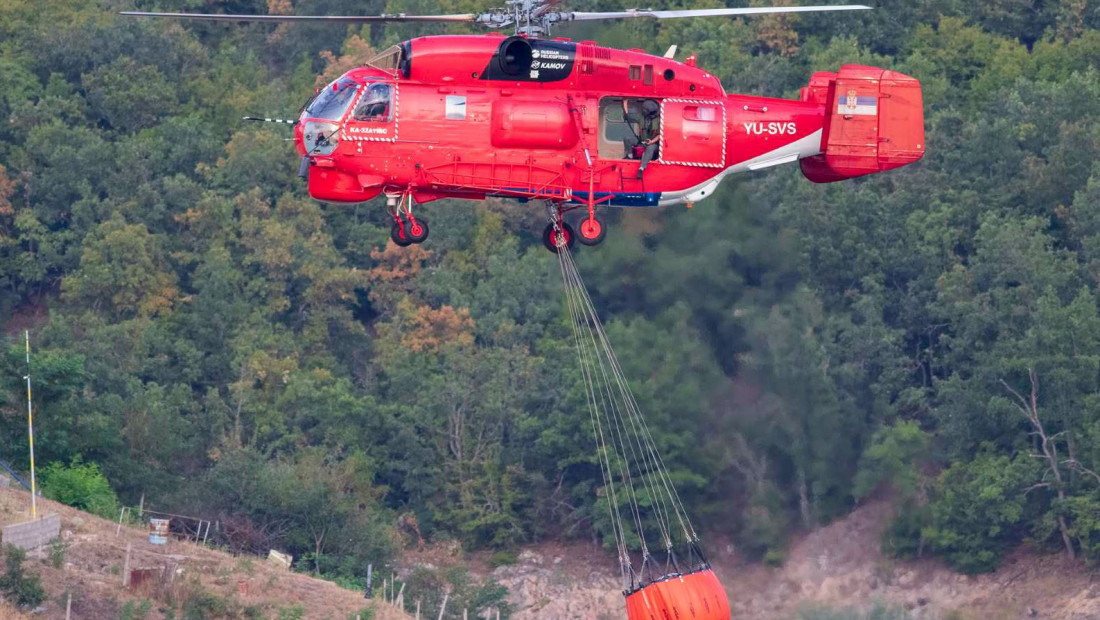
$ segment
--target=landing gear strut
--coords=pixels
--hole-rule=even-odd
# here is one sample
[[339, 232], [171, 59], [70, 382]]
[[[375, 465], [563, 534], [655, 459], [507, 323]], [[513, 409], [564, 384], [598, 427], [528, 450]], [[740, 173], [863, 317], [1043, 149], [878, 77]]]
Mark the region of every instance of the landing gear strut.
[[394, 222], [391, 228], [391, 238], [395, 244], [401, 247], [406, 247], [415, 243], [419, 244], [426, 240], [429, 234], [428, 222], [423, 218], [416, 218], [412, 212], [413, 198], [411, 192], [405, 192], [399, 195], [388, 195], [388, 205]]
[[565, 208], [562, 204], [548, 201], [546, 205], [547, 213], [550, 222], [544, 230], [542, 237], [544, 245], [550, 251], [556, 253], [563, 247], [573, 248], [577, 241], [588, 246], [596, 246], [603, 242], [606, 236], [607, 228], [603, 219], [595, 215], [595, 203], [587, 204], [588, 216], [579, 222], [576, 228], [565, 221], [563, 215], [568, 211], [585, 208], [576, 206]]
[[560, 203], [547, 201], [545, 205], [550, 222], [544, 230], [542, 238], [545, 247], [550, 251], [557, 254], [561, 248], [571, 248], [575, 245], [576, 235], [572, 227], [562, 219], [562, 215], [564, 211]]

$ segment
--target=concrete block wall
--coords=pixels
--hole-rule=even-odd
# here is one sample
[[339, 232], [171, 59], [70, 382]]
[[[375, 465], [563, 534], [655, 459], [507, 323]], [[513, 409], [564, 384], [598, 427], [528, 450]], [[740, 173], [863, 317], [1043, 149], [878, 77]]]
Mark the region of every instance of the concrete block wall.
[[56, 513], [36, 520], [2, 527], [2, 543], [6, 545], [10, 544], [20, 548], [29, 550], [40, 547], [60, 536], [60, 517]]

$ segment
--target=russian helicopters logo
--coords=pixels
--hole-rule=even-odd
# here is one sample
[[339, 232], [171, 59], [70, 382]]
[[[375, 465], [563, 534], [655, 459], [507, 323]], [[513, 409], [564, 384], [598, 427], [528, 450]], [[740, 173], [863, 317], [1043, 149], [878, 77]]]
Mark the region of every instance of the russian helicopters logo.
[[572, 59], [570, 55], [559, 50], [550, 48], [551, 49], [536, 49], [532, 51], [532, 61], [530, 65], [530, 78], [535, 79], [539, 78], [542, 72], [547, 72], [551, 75], [555, 75], [560, 72], [567, 71], [571, 68]]
[[743, 123], [745, 130], [748, 135], [797, 135], [797, 125], [793, 122], [772, 122], [768, 123], [756, 122]]

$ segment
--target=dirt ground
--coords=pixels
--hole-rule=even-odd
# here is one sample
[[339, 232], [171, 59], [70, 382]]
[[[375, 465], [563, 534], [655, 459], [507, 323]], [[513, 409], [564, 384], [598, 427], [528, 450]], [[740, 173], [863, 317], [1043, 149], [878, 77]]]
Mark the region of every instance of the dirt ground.
[[818, 604], [840, 607], [881, 601], [905, 607], [921, 618], [952, 618], [982, 620], [1011, 620], [1027, 618], [1062, 620], [1100, 620], [1100, 575], [1079, 562], [1070, 562], [1062, 556], [1020, 549], [1005, 560], [998, 572], [972, 577], [956, 574], [937, 560], [902, 562], [885, 557], [879, 550], [879, 538], [892, 513], [888, 502], [875, 502], [856, 510], [850, 516], [793, 542], [786, 564], [776, 569], [738, 561], [735, 550], [724, 549], [712, 558], [732, 597], [735, 618], [790, 618], [798, 608]]
[[[65, 618], [65, 596], [72, 594], [72, 618], [80, 620], [119, 620], [125, 609], [138, 610], [148, 599], [150, 611], [144, 618], [155, 620], [165, 617], [161, 610], [204, 592], [218, 596], [225, 604], [241, 609], [251, 606], [265, 618], [292, 617], [339, 620], [354, 619], [368, 604], [361, 593], [345, 590], [330, 582], [287, 571], [268, 563], [265, 558], [236, 556], [190, 543], [173, 540], [162, 546], [150, 544], [147, 529], [123, 526], [48, 500], [39, 500], [39, 515], [60, 514], [64, 553], [56, 568], [48, 546], [28, 553], [27, 568], [40, 575], [47, 595], [43, 611], [26, 617], [9, 607], [0, 606], [0, 620], [29, 617], [51, 620]], [[24, 522], [30, 517], [30, 496], [23, 489], [0, 489], [0, 525]], [[131, 568], [163, 570], [167, 576], [135, 589], [124, 588], [121, 575], [127, 543], [131, 545]], [[376, 602], [375, 620], [406, 620], [411, 617]], [[134, 620], [143, 616], [130, 614]]]
[[[954, 573], [939, 561], [900, 562], [886, 557], [879, 550], [880, 535], [890, 517], [890, 504], [882, 500], [859, 508], [846, 518], [793, 541], [785, 565], [775, 568], [744, 561], [731, 543], [714, 539], [704, 541], [710, 558], [731, 599], [734, 620], [791, 620], [802, 610], [816, 606], [866, 608], [878, 602], [908, 608], [916, 618], [951, 620], [1011, 620], [1037, 618], [1055, 620], [1100, 620], [1100, 573], [1060, 556], [1022, 549], [1009, 556], [997, 572], [972, 578]], [[510, 589], [516, 620], [531, 620], [547, 618], [623, 619], [625, 610], [613, 556], [591, 544], [534, 546], [519, 553], [519, 562], [490, 571], [484, 554], [458, 558], [476, 572], [488, 573]], [[439, 551], [431, 555], [434, 564], [447, 564]]]

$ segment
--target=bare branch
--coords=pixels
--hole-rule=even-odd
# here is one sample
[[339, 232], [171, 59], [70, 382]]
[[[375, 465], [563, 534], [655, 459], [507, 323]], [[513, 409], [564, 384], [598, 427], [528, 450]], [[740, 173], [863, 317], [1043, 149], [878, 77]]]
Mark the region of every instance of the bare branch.
[[1070, 468], [1070, 469], [1079, 473], [1090, 477], [1096, 480], [1099, 485], [1100, 483], [1100, 474], [1098, 474], [1094, 471], [1087, 468], [1075, 459], [1069, 459], [1062, 462]]
[[1016, 406], [1026, 413], [1028, 413], [1027, 400], [1018, 392], [1008, 384], [1005, 380], [1001, 379], [1000, 382], [1019, 402]]

